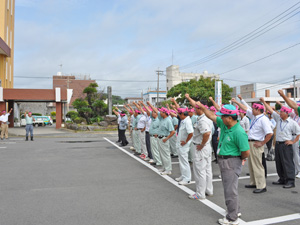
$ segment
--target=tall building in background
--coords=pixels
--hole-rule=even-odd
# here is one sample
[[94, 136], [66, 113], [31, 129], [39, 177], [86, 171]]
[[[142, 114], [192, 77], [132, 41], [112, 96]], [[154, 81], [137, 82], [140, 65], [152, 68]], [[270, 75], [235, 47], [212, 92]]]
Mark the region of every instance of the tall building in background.
[[186, 73], [180, 72], [179, 67], [178, 65], [172, 65], [166, 68], [166, 89], [168, 92], [171, 88], [180, 83], [189, 81], [193, 79], [198, 80], [199, 80], [201, 76], [205, 78], [209, 77], [212, 79], [220, 80], [218, 79], [220, 79], [219, 75], [215, 74], [210, 74], [206, 71], [205, 71], [202, 73]]
[[13, 88], [13, 82], [14, 78], [13, 74], [14, 70], [14, 20], [15, 4], [15, 0], [0, 0], [0, 73], [1, 87], [6, 88]]

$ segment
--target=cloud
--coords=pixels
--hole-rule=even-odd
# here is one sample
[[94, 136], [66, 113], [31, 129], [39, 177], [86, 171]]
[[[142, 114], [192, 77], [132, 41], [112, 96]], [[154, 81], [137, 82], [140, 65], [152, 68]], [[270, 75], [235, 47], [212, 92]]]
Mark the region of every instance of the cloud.
[[[67, 74], [90, 74], [92, 79], [105, 80], [150, 80], [154, 82], [137, 83], [133, 82], [109, 82], [99, 81], [99, 85], [105, 87], [109, 85], [113, 87], [113, 92], [118, 93], [124, 97], [133, 96], [139, 96], [142, 90], [146, 91], [149, 87], [156, 88], [156, 81], [157, 77], [155, 71], [158, 67], [163, 70], [172, 63], [172, 49], [174, 53], [174, 63], [181, 67], [205, 57], [221, 49], [270, 20], [297, 1], [286, 2], [270, 0], [255, 2], [249, 0], [241, 1], [236, 0], [229, 3], [225, 1], [191, 0], [184, 1], [164, 0], [128, 0], [116, 1], [74, 0], [65, 1], [53, 0], [18, 0], [16, 4], [15, 45], [15, 76], [25, 76], [50, 77], [60, 69], [58, 65], [63, 64], [63, 72]], [[185, 69], [183, 72], [197, 71], [201, 72], [205, 70], [216, 73], [221, 73], [248, 63], [296, 43], [299, 36], [299, 16], [295, 16], [273, 30], [229, 53], [215, 59], [199, 65]], [[262, 82], [272, 81], [274, 77], [290, 76], [298, 71], [300, 67], [296, 60], [299, 56], [299, 46], [262, 61], [224, 75], [224, 78]], [[15, 88], [38, 87], [52, 88], [52, 82], [48, 79], [23, 79], [15, 77]], [[159, 85], [165, 89], [165, 80]], [[35, 8], [33, 14], [30, 6]]]

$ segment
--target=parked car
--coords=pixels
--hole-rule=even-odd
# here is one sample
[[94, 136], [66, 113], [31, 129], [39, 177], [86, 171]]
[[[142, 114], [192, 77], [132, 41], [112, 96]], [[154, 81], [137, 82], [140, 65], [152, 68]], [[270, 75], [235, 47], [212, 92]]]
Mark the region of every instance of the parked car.
[[[40, 126], [51, 125], [53, 124], [53, 120], [47, 116], [31, 116], [36, 120], [34, 121], [33, 122], [33, 126], [37, 127]], [[26, 120], [24, 114], [22, 114], [21, 117], [21, 126], [26, 126]]]

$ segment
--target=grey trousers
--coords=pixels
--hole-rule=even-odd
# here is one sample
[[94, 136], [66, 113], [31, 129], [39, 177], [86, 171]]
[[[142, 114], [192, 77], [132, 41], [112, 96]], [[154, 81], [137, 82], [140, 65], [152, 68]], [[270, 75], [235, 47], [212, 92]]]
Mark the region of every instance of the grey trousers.
[[239, 158], [233, 158], [223, 159], [219, 158], [218, 161], [219, 166], [221, 173], [222, 181], [224, 190], [225, 202], [227, 209], [227, 213], [226, 218], [231, 221], [234, 221], [238, 219], [238, 214], [240, 211], [240, 209], [238, 197], [238, 178], [241, 172], [242, 168], [242, 160]]
[[[295, 174], [297, 175], [300, 171], [300, 162], [299, 147], [299, 141], [294, 144], [293, 145], [293, 159], [295, 167]], [[293, 141], [295, 137], [297, 137], [293, 135]]]
[[33, 137], [33, 126], [31, 123], [30, 125], [26, 125], [25, 129], [26, 131], [26, 137], [27, 139], [29, 132], [30, 134], [30, 136]]

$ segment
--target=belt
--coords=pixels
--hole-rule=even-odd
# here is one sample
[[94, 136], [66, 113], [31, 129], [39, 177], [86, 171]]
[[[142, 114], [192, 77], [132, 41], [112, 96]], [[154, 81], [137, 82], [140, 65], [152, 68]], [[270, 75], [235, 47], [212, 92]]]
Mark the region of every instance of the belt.
[[285, 141], [276, 141], [276, 144], [285, 144]]
[[144, 128], [137, 128], [138, 130], [142, 130]]
[[259, 140], [249, 139], [248, 140], [250, 142], [254, 142]]
[[241, 156], [237, 156], [227, 155], [218, 155], [218, 158], [224, 159], [235, 158], [241, 158]]
[[193, 142], [194, 145], [200, 145], [202, 144], [198, 144]]
[[292, 136], [297, 136], [297, 134], [292, 134]]
[[149, 131], [146, 131], [146, 133], [149, 133]]
[[25, 124], [28, 125], [34, 125], [32, 124]]
[[158, 136], [159, 140], [160, 139], [167, 137], [168, 136]]

